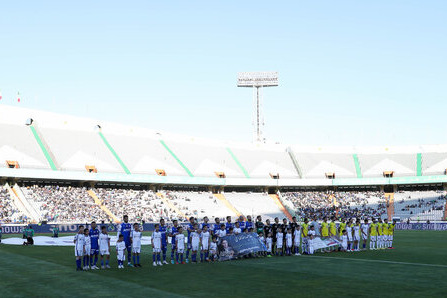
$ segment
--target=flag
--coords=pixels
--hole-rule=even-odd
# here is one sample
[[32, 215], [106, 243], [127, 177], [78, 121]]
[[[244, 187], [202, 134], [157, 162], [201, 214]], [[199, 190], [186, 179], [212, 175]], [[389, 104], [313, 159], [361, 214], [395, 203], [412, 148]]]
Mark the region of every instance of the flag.
[[21, 99], [20, 98], [20, 94], [18, 91], [17, 96], [17, 100], [20, 104]]

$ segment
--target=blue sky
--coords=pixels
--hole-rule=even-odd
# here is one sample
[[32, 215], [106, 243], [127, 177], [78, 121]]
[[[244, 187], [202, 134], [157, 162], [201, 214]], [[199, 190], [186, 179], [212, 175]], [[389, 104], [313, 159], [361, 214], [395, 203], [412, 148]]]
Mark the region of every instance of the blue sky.
[[197, 136], [250, 142], [252, 135], [252, 94], [250, 88], [236, 88], [237, 71], [279, 71], [280, 87], [265, 89], [264, 113], [266, 138], [272, 142], [324, 145], [398, 145], [447, 143], [447, 1], [389, 1], [41, 1], [3, 1], [0, 5], [0, 88], [5, 104], [20, 105], [14, 101], [18, 90], [22, 97], [21, 106], [102, 119]]

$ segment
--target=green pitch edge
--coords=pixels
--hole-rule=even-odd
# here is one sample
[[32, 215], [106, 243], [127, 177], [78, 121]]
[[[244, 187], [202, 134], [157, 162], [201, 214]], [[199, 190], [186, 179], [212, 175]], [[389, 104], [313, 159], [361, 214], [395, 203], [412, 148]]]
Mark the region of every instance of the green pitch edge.
[[362, 174], [358, 158], [357, 154], [353, 154], [353, 157], [355, 165], [356, 170], [357, 178], [362, 178]]
[[243, 166], [235, 155], [230, 148], [227, 147], [226, 149], [236, 163], [242, 171], [244, 174], [246, 178], [250, 178], [250, 177], [247, 171]]
[[422, 155], [423, 154], [419, 153], [417, 155], [417, 176], [422, 176]]
[[33, 126], [29, 126], [37, 142], [41, 149], [51, 168], [51, 169], [56, 171], [57, 169], [57, 168], [48, 151], [44, 145], [36, 130]]
[[106, 145], [109, 150], [113, 155], [116, 159], [122, 168], [125, 172], [127, 174], [131, 174], [128, 168], [127, 167], [110, 144], [102, 133], [103, 132], [98, 132], [105, 145]]
[[187, 173], [190, 177], [194, 177], [194, 175], [192, 173], [186, 166], [176, 155], [167, 145], [163, 140], [159, 140], [162, 145], [173, 157], [179, 164]]

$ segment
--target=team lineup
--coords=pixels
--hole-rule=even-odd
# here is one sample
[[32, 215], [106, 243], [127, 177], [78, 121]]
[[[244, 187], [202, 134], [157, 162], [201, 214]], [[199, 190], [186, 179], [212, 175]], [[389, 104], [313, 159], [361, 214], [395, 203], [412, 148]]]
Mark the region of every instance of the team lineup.
[[[155, 225], [150, 238], [150, 245], [152, 249], [152, 266], [161, 266], [169, 264], [167, 260], [168, 245], [171, 249], [170, 258], [170, 264], [182, 264], [189, 263], [191, 258], [191, 263], [216, 261], [219, 257], [219, 247], [224, 236], [237, 235], [243, 233], [256, 233], [258, 239], [264, 248], [264, 252], [251, 254], [247, 257], [296, 256], [303, 254], [311, 255], [317, 252], [324, 253], [338, 251], [352, 252], [366, 250], [368, 242], [370, 250], [393, 248], [394, 229], [396, 222], [388, 223], [388, 219], [372, 219], [370, 224], [368, 220], [341, 219], [337, 225], [335, 217], [328, 223], [328, 218], [324, 218], [320, 223], [314, 220], [311, 224], [307, 218], [300, 224], [295, 216], [289, 223], [285, 217], [281, 224], [276, 217], [272, 225], [268, 219], [263, 224], [261, 216], [257, 216], [255, 223], [249, 215], [246, 220], [241, 216], [235, 223], [229, 215], [224, 224], [217, 217], [214, 224], [210, 224], [208, 217], [203, 217], [203, 222], [199, 224], [196, 218], [191, 217], [184, 233], [184, 226], [179, 224], [177, 220], [173, 220], [171, 226], [167, 226], [163, 218]], [[96, 222], [92, 222], [90, 229], [80, 226], [78, 232], [74, 237], [76, 264], [76, 270], [80, 271], [92, 269], [110, 269], [110, 238], [105, 225], [98, 229]], [[132, 224], [128, 222], [128, 216], [124, 215], [122, 223], [118, 226], [116, 249], [117, 260], [119, 269], [123, 269], [127, 251], [127, 266], [132, 267], [142, 267], [140, 260], [142, 241], [142, 226], [138, 223]], [[325, 239], [329, 238], [337, 240], [337, 245], [325, 248], [315, 249], [314, 244], [317, 238]]]

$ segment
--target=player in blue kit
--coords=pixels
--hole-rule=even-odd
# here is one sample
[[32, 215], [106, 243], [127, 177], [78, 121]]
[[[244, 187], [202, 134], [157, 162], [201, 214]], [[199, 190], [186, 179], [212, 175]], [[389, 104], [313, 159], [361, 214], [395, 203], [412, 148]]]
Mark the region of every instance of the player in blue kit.
[[86, 253], [90, 253], [90, 265], [91, 269], [100, 269], [97, 266], [98, 257], [99, 253], [99, 236], [100, 232], [97, 226], [95, 221], [91, 221], [91, 227], [89, 231], [89, 235], [91, 240], [91, 251]]
[[211, 231], [212, 233], [212, 235], [216, 235], [216, 234], [220, 229], [221, 224], [220, 222], [220, 218], [216, 217], [215, 220], [215, 224], [214, 222], [213, 227]]
[[245, 223], [245, 229], [249, 231], [249, 230], [254, 228], [255, 226], [254, 221], [253, 223], [252, 219], [250, 215], [247, 215], [247, 221]]
[[210, 227], [209, 220], [207, 216], [206, 215], [203, 219], [203, 222], [199, 227], [202, 231], [206, 225], [207, 229], [208, 228], [209, 231]]
[[239, 225], [238, 229], [239, 227], [242, 233], [245, 229], [246, 228], [245, 225], [244, 217], [241, 215], [238, 220], [237, 222]]
[[227, 221], [225, 225], [225, 229], [227, 234], [229, 233], [229, 229], [232, 228], [233, 228], [233, 222], [232, 224], [231, 219], [232, 221], [231, 216], [227, 216], [226, 219]]
[[128, 216], [124, 214], [123, 219], [124, 222], [119, 225], [118, 229], [117, 236], [119, 239], [119, 235], [123, 235], [124, 242], [126, 247], [127, 253], [128, 266], [133, 267], [132, 263], [131, 262], [131, 243], [130, 236], [132, 228], [132, 226], [128, 221]]
[[161, 247], [163, 260], [163, 264], [168, 264], [166, 260], [167, 250], [167, 231], [168, 233], [167, 228], [165, 225], [165, 221], [164, 219], [160, 219], [160, 225], [159, 230], [162, 236], [161, 241]]
[[188, 243], [187, 244], [186, 259], [186, 263], [189, 263], [189, 257], [190, 251], [192, 247], [191, 246], [191, 237], [190, 239], [191, 231], [192, 233], [195, 229], [194, 228], [195, 221], [194, 217], [190, 217], [189, 219], [189, 223], [187, 227], [187, 239]]
[[173, 220], [173, 225], [169, 230], [169, 237], [171, 237], [171, 264], [175, 264], [174, 256], [176, 248], [176, 235], [178, 234], [179, 230], [178, 222], [177, 220]]

